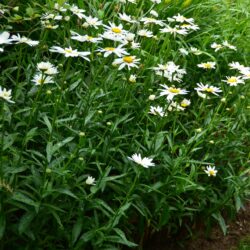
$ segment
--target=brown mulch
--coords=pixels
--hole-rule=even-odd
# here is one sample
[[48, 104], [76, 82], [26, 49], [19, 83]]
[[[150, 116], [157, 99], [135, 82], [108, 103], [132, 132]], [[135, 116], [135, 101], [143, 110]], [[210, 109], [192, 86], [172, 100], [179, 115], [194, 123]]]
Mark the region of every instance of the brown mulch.
[[[143, 247], [144, 250], [199, 250], [237, 250], [241, 240], [247, 237], [248, 241], [249, 247], [243, 249], [250, 250], [250, 202], [248, 202], [243, 209], [239, 211], [235, 221], [228, 223], [228, 231], [226, 236], [224, 236], [220, 228], [218, 227], [213, 228], [209, 238], [205, 238], [205, 234], [202, 229], [194, 235], [193, 239], [185, 240], [181, 241], [181, 235], [177, 235], [176, 239], [170, 238], [166, 238], [166, 234], [164, 232], [160, 232], [155, 235], [149, 240], [146, 243]], [[185, 235], [182, 236], [185, 237]]]

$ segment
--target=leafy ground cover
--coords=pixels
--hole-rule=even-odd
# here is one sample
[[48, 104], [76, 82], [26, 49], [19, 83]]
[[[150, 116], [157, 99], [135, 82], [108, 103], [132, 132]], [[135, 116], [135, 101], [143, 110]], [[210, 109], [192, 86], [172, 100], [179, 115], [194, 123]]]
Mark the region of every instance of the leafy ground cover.
[[13, 0], [0, 3], [0, 47], [1, 55], [0, 98], [1, 140], [0, 167], [0, 236], [2, 249], [101, 249], [142, 248], [150, 235], [162, 230], [170, 236], [185, 229], [186, 235], [191, 235], [201, 224], [206, 236], [210, 234], [213, 225], [218, 224], [223, 233], [227, 234], [227, 219], [233, 218], [249, 196], [249, 143], [250, 139], [249, 120], [250, 111], [249, 96], [250, 61], [249, 38], [249, 4], [245, 1], [186, 0], [182, 1], [159, 0], [75, 1], [49, 0], [20, 2]]

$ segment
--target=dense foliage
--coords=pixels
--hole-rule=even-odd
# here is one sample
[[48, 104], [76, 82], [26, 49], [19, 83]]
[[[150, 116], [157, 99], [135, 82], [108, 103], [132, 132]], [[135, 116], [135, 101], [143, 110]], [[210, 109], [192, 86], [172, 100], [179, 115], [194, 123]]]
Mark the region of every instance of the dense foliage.
[[208, 231], [214, 222], [218, 222], [225, 234], [227, 229], [224, 217], [229, 218], [242, 208], [245, 200], [249, 195], [249, 151], [250, 141], [249, 118], [250, 112], [249, 95], [250, 61], [249, 38], [249, 5], [244, 1], [187, 0], [183, 1], [160, 0], [72, 1], [66, 2], [62, 0], [20, 1], [4, 1], [0, 6], [0, 60], [1, 64], [0, 87], [0, 249], [121, 249], [124, 245], [130, 248], [143, 246], [145, 239], [153, 233], [162, 229], [167, 230], [170, 235], [185, 227], [191, 234], [197, 222], [203, 222]]

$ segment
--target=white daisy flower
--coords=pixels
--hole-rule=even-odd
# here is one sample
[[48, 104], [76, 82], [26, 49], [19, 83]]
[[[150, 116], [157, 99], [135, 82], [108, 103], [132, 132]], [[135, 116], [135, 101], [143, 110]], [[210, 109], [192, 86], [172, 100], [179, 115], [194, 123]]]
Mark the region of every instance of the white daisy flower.
[[118, 0], [122, 3], [127, 3], [127, 2], [131, 3], [136, 4], [136, 1], [138, 0]]
[[154, 3], [158, 4], [161, 3], [161, 0], [149, 0], [153, 3]]
[[137, 82], [136, 81], [137, 76], [133, 74], [131, 76], [130, 74], [129, 81], [129, 82], [133, 83]]
[[240, 74], [242, 74], [242, 79], [246, 80], [249, 79], [250, 79], [250, 67], [246, 67], [240, 70]]
[[50, 83], [54, 83], [53, 79], [51, 78], [53, 77], [43, 75], [42, 73], [36, 73], [32, 80], [33, 83], [34, 81], [35, 85], [42, 85]]
[[39, 41], [32, 40], [24, 36], [21, 37], [20, 34], [16, 34], [18, 35], [12, 35], [11, 40], [17, 43], [17, 44], [24, 43], [28, 44], [30, 46], [35, 46], [39, 44]]
[[76, 40], [81, 42], [85, 42], [98, 43], [103, 40], [101, 37], [94, 37], [87, 35], [81, 35], [75, 32], [71, 31], [71, 39]]
[[184, 55], [184, 56], [189, 54], [188, 50], [187, 50], [184, 48], [180, 48], [179, 50], [182, 55]]
[[53, 30], [58, 28], [60, 26], [58, 25], [52, 25], [52, 24], [47, 22], [41, 21], [41, 23], [43, 27], [44, 28], [49, 29], [53, 29]]
[[0, 85], [0, 98], [2, 98], [8, 102], [10, 103], [14, 103], [15, 102], [11, 100], [12, 96], [11, 97], [12, 93], [11, 95], [12, 90], [7, 90], [6, 88], [2, 88]]
[[180, 102], [181, 107], [185, 108], [189, 106], [191, 103], [191, 101], [187, 99], [183, 99], [181, 103]]
[[156, 96], [157, 95], [150, 95], [148, 98], [148, 100], [152, 101], [155, 100]]
[[58, 46], [52, 46], [49, 51], [59, 53], [64, 54], [65, 57], [81, 57], [86, 60], [89, 61], [90, 61], [88, 57], [85, 57], [91, 54], [90, 52], [78, 52], [76, 48], [74, 51], [71, 47], [67, 48], [62, 48]]
[[85, 22], [83, 25], [86, 27], [94, 27], [96, 29], [100, 26], [102, 26], [103, 25], [102, 20], [101, 22], [98, 18], [90, 16], [84, 16]]
[[124, 38], [127, 42], [133, 42], [135, 37], [135, 34], [130, 32], [127, 32]]
[[218, 44], [215, 42], [211, 44], [211, 48], [215, 49], [215, 53], [216, 52], [223, 48], [223, 45], [219, 44]]
[[1, 33], [0, 36], [0, 44], [11, 44], [12, 43], [12, 39], [10, 39], [10, 33], [6, 31], [5, 31]]
[[66, 12], [67, 10], [65, 7], [69, 4], [64, 4], [64, 6], [59, 5], [59, 3], [55, 3], [54, 5], [54, 9], [55, 9], [61, 12]]
[[131, 49], [136, 49], [140, 48], [140, 43], [137, 43], [133, 41], [131, 43]]
[[174, 34], [175, 37], [177, 35], [175, 34], [186, 35], [188, 34], [188, 31], [185, 29], [179, 29], [179, 26], [176, 26], [173, 28], [167, 25], [165, 28], [161, 29], [160, 30], [161, 33], [169, 33]]
[[52, 67], [43, 72], [46, 74], [49, 75], [53, 75], [58, 74], [58, 72], [57, 67]]
[[54, 65], [49, 62], [41, 62], [37, 64], [37, 66], [38, 70], [45, 71], [52, 67], [54, 67]]
[[127, 13], [119, 13], [119, 18], [123, 21], [131, 23], [137, 23], [137, 21], [132, 19], [132, 17], [131, 16], [126, 14]]
[[153, 33], [152, 32], [145, 29], [141, 29], [143, 30], [139, 30], [137, 34], [140, 36], [146, 37], [150, 38], [148, 37], [153, 37]]
[[43, 20], [62, 20], [63, 16], [59, 15], [57, 15], [50, 13], [46, 13], [42, 15], [41, 18]]
[[174, 86], [168, 87], [167, 85], [161, 84], [160, 86], [164, 87], [163, 88], [162, 90], [161, 88], [160, 96], [167, 96], [167, 100], [170, 101], [176, 96], [179, 95], [184, 95], [188, 93], [190, 91], [188, 91], [184, 89], [177, 88]]
[[86, 10], [81, 9], [77, 6], [74, 4], [69, 8], [70, 11], [80, 19], [82, 19], [86, 16], [83, 14], [85, 11]]
[[132, 56], [128, 55], [129, 56], [125, 56], [121, 58], [115, 59], [113, 63], [115, 65], [120, 65], [118, 69], [119, 70], [123, 69], [126, 65], [127, 66], [129, 70], [134, 67], [138, 68], [138, 64], [140, 60], [141, 59], [137, 59], [136, 56]]
[[98, 52], [100, 52], [104, 53], [104, 57], [108, 57], [109, 55], [114, 54], [118, 56], [119, 57], [121, 57], [125, 55], [129, 55], [128, 54], [124, 48], [123, 49], [123, 45], [119, 45], [119, 46], [115, 48], [116, 47], [108, 47], [97, 49]]
[[159, 16], [157, 12], [155, 10], [151, 10], [150, 13], [152, 16], [158, 17]]
[[156, 74], [162, 76], [166, 78], [171, 82], [175, 81], [180, 82], [181, 82], [184, 75], [185, 73], [186, 75], [186, 70], [184, 69], [180, 69], [180, 67], [179, 65], [175, 65], [175, 63], [171, 61], [170, 61], [166, 63], [168, 64], [158, 64], [158, 67], [153, 67], [153, 68], [156, 72]]
[[178, 14], [172, 17], [176, 22], [180, 22], [181, 23], [186, 22], [192, 24], [194, 23], [194, 19], [192, 18], [187, 18], [183, 16], [178, 13]]
[[198, 87], [194, 89], [196, 90], [198, 95], [204, 98], [208, 97], [207, 96], [206, 93], [211, 93], [218, 96], [218, 94], [216, 94], [221, 92], [223, 91], [219, 88], [214, 86], [209, 86], [208, 84], [204, 85], [203, 83], [197, 83], [197, 85]]
[[88, 177], [85, 182], [87, 185], [95, 185], [95, 178], [91, 176], [88, 176]]
[[109, 26], [107, 25], [102, 25], [105, 27], [106, 31], [107, 32], [113, 35], [114, 36], [116, 36], [124, 38], [124, 36], [128, 33], [127, 31], [123, 29], [123, 25], [122, 24], [116, 25], [115, 23], [109, 22]]
[[227, 42], [229, 41], [225, 41], [221, 44], [223, 45], [224, 45], [224, 46], [236, 51], [237, 49], [237, 48], [229, 43]]
[[184, 108], [177, 103], [178, 102], [171, 101], [169, 104], [167, 109], [171, 112], [172, 111], [183, 111], [186, 109]]
[[44, 72], [44, 73], [49, 75], [53, 75], [58, 73], [57, 67], [56, 67], [52, 64], [49, 62], [41, 62], [37, 64], [37, 69], [40, 71]]
[[198, 49], [194, 47], [191, 47], [190, 49], [190, 53], [192, 53], [196, 55], [198, 55], [203, 54], [201, 53], [203, 52]]
[[240, 64], [239, 62], [234, 62], [227, 64], [231, 67], [229, 68], [232, 69], [241, 70], [245, 68], [245, 66]]
[[133, 157], [128, 157], [128, 159], [133, 161], [138, 164], [144, 167], [144, 168], [148, 168], [156, 165], [154, 164], [156, 163], [151, 162], [154, 160], [151, 158], [146, 157], [142, 158], [141, 154], [136, 154], [136, 153], [131, 156]]
[[105, 32], [100, 36], [105, 39], [114, 41], [122, 43], [123, 41], [124, 43], [124, 35], [117, 35], [112, 32], [107, 31]]
[[206, 62], [204, 63], [198, 64], [197, 66], [201, 68], [208, 69], [215, 69], [215, 67], [216, 63], [214, 62]]
[[225, 82], [231, 86], [237, 86], [239, 84], [245, 84], [245, 83], [241, 76], [229, 76], [225, 77], [228, 79], [224, 80], [221, 81]]
[[165, 24], [162, 20], [158, 20], [154, 18], [150, 17], [144, 17], [143, 19], [142, 17], [140, 21], [144, 23], [145, 25], [150, 24], [156, 24], [160, 26], [164, 26]]
[[188, 24], [184, 23], [186, 24], [182, 24], [180, 27], [184, 29], [190, 30], [194, 30], [195, 31], [200, 29], [198, 25], [194, 24]]
[[157, 115], [163, 117], [165, 114], [165, 112], [164, 112], [162, 107], [158, 106], [157, 107], [153, 106], [150, 106], [150, 110], [149, 113], [155, 115]]
[[208, 173], [209, 178], [210, 176], [214, 176], [215, 177], [218, 171], [215, 169], [215, 165], [214, 167], [208, 166], [207, 166], [205, 170], [204, 170], [207, 175]]

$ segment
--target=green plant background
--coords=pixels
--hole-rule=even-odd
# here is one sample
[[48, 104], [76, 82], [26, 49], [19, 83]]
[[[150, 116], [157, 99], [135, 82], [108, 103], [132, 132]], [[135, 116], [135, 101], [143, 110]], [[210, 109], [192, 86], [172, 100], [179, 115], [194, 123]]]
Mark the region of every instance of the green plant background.
[[[159, 18], [164, 20], [178, 13], [194, 18], [201, 30], [183, 38], [160, 34], [155, 27], [150, 27], [159, 38], [141, 40], [141, 48], [133, 53], [142, 61], [139, 69], [119, 71], [111, 66], [112, 59], [96, 55], [97, 46], [70, 41], [70, 30], [78, 31], [82, 29], [76, 17], [71, 16], [70, 21], [61, 23], [57, 30], [46, 30], [41, 27], [40, 16], [53, 9], [55, 0], [42, 1], [4, 1], [1, 7], [9, 9], [0, 19], [0, 29], [22, 34], [40, 42], [36, 48], [21, 44], [6, 46], [0, 58], [1, 68], [0, 85], [13, 90], [14, 105], [0, 100], [1, 135], [0, 176], [0, 249], [119, 249], [124, 245], [130, 248], [143, 246], [145, 239], [152, 233], [166, 228], [171, 235], [184, 226], [192, 234], [196, 224], [202, 221], [209, 232], [214, 222], [218, 222], [224, 233], [228, 230], [224, 218], [233, 218], [249, 195], [249, 143], [250, 139], [249, 120], [249, 81], [244, 85], [233, 88], [220, 83], [226, 102], [221, 102], [220, 98], [200, 99], [194, 91], [190, 92], [191, 106], [184, 112], [172, 112], [164, 119], [147, 114], [151, 103], [148, 99], [148, 95], [157, 93], [159, 81], [150, 68], [171, 60], [188, 71], [181, 86], [190, 90], [199, 82], [218, 83], [231, 73], [227, 64], [235, 60], [250, 67], [249, 32], [249, 4], [245, 1], [164, 1], [153, 8], [159, 13]], [[114, 1], [70, 1], [106, 23], [110, 21], [118, 22], [117, 13], [124, 11], [138, 18], [152, 7], [152, 2], [140, 0], [136, 9], [132, 3], [124, 5]], [[47, 59], [60, 67], [55, 83], [36, 87], [30, 82], [36, 71], [36, 64]], [[91, 62], [50, 53], [48, 49], [53, 45], [68, 46], [73, 44], [81, 51], [91, 50]], [[136, 152], [154, 158], [157, 167], [146, 169], [131, 162], [126, 158]], [[236, 52], [227, 50], [215, 53], [210, 47], [212, 42], [227, 40], [238, 48]], [[196, 68], [198, 63], [210, 60], [217, 62], [217, 69], [211, 73]], [[195, 46], [203, 52], [200, 56], [191, 55], [184, 57], [178, 52], [178, 48], [186, 48]], [[209, 178], [203, 170], [209, 164], [214, 164], [218, 170], [217, 177]], [[90, 187], [84, 182], [89, 175], [96, 177], [96, 185]], [[128, 77], [132, 72], [139, 78], [135, 84], [128, 83]], [[98, 30], [90, 29], [91, 36], [98, 35]], [[165, 100], [158, 98], [157, 103], [164, 105]]]

